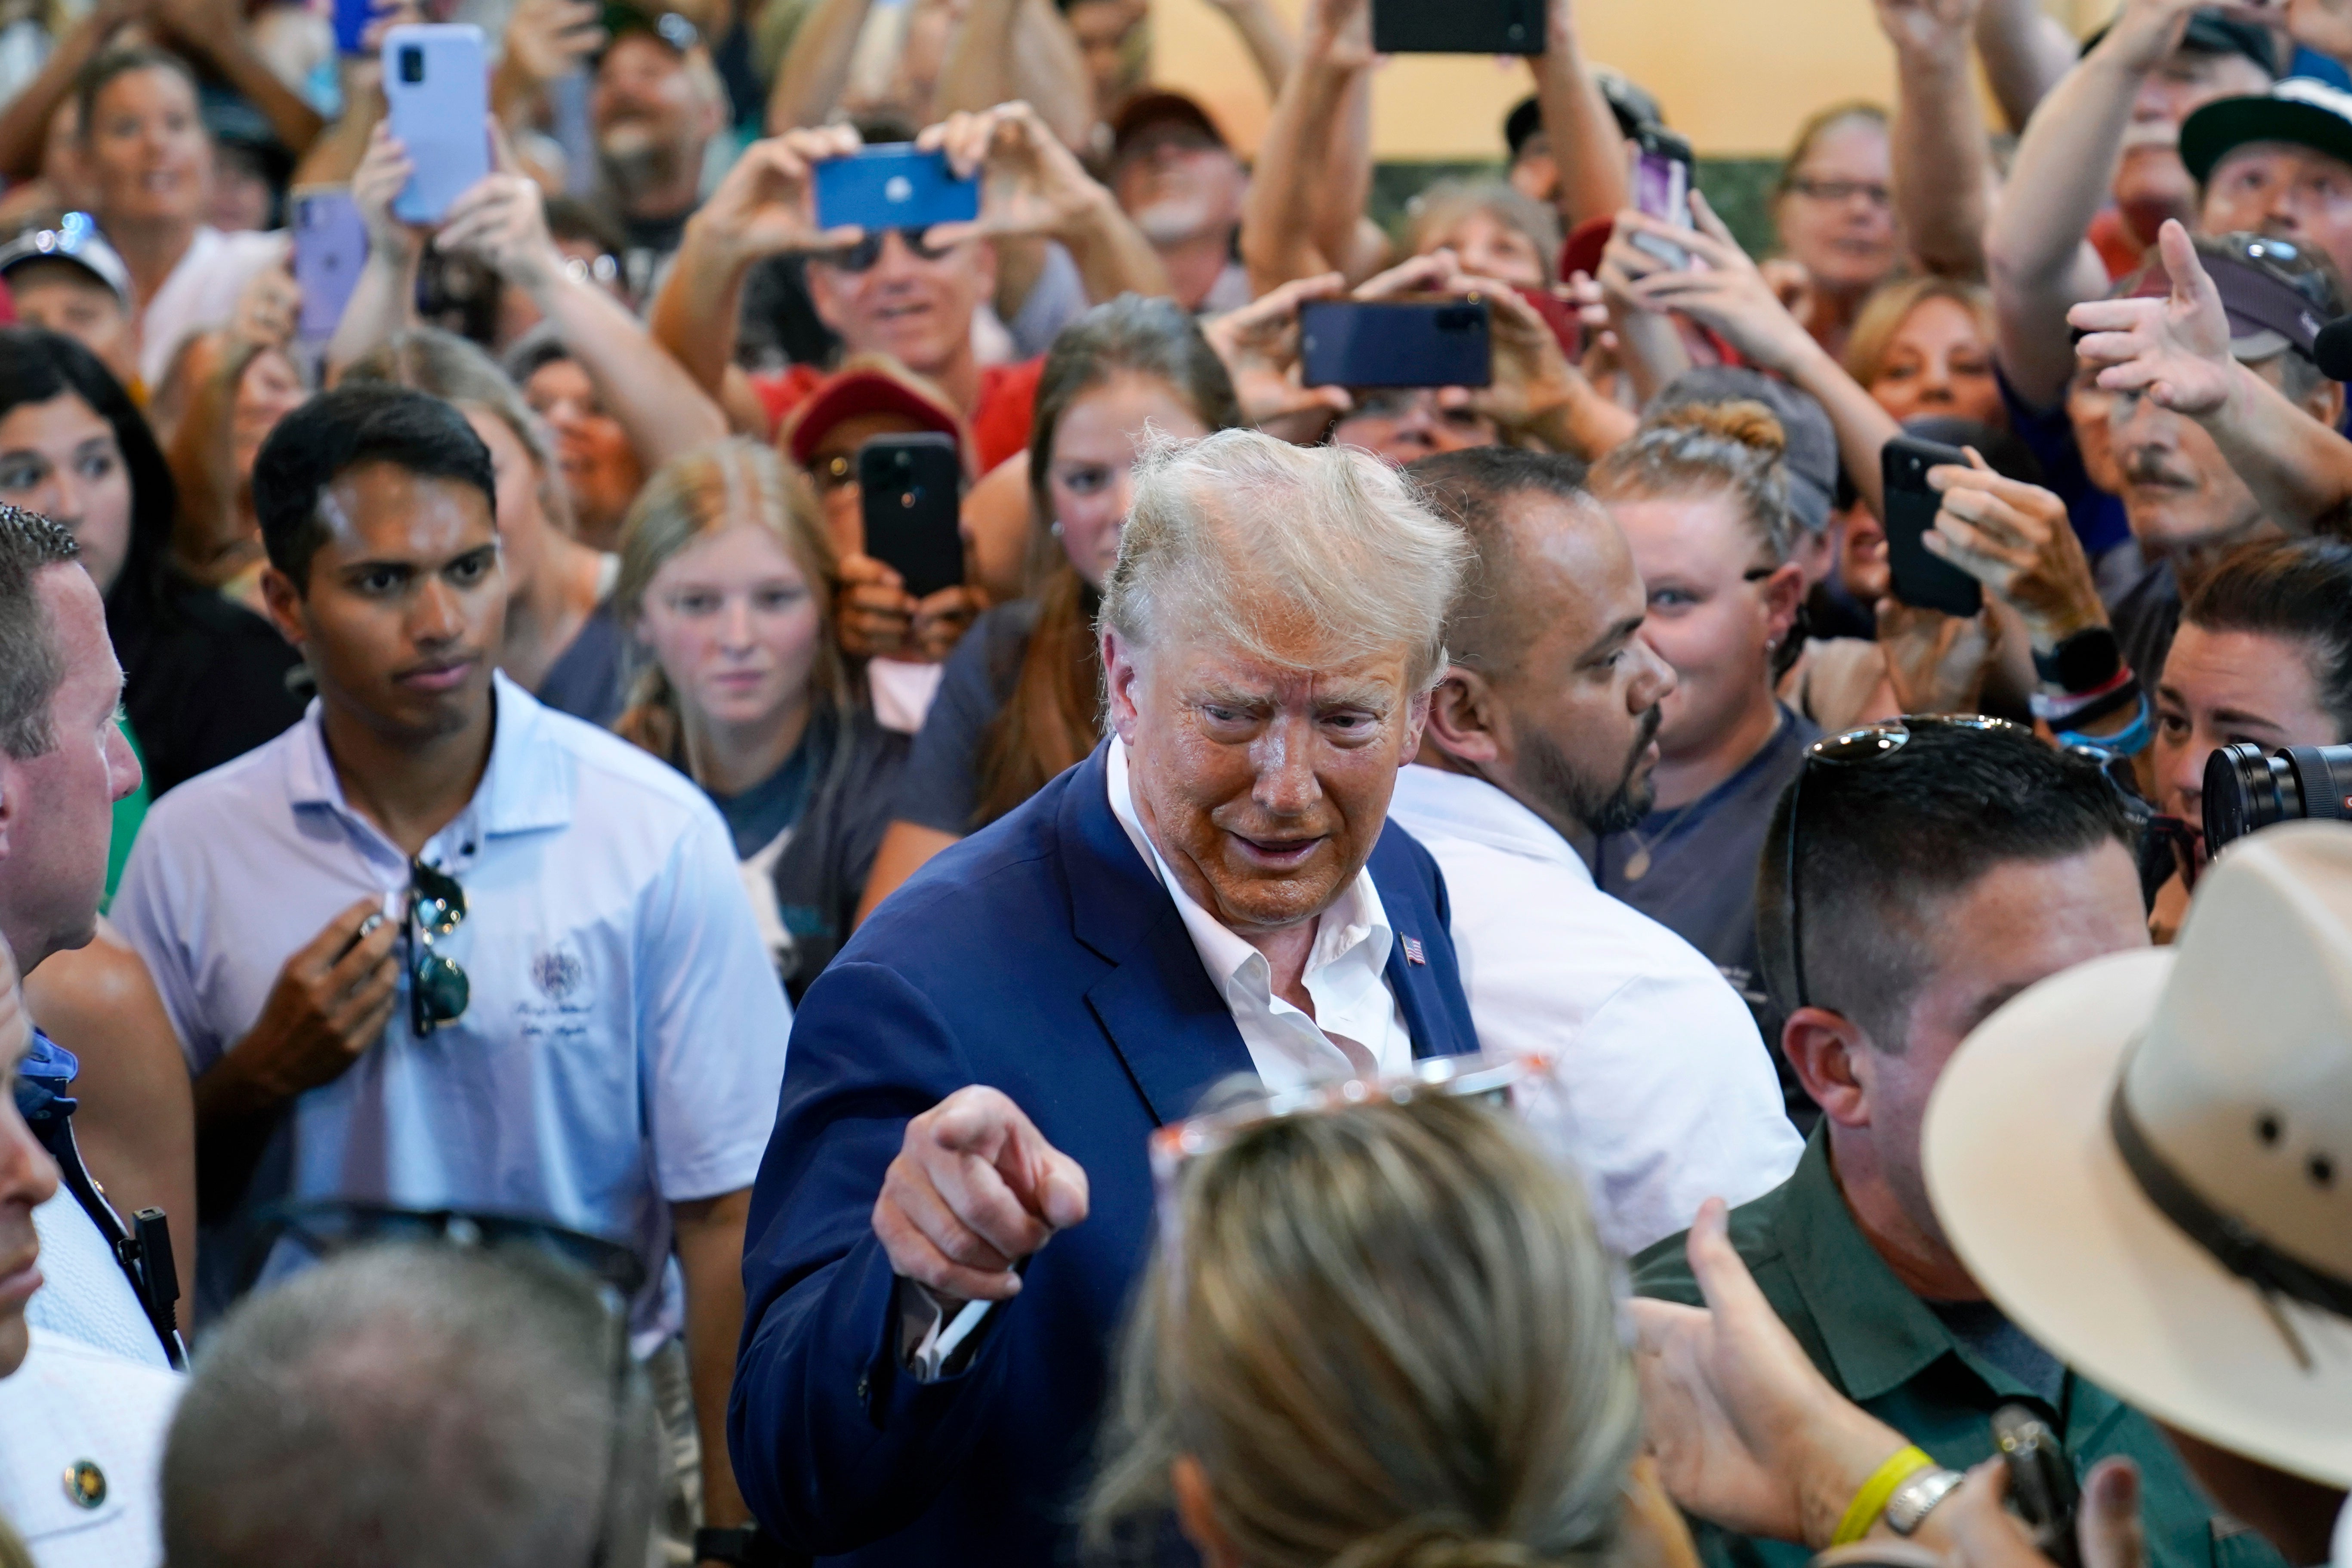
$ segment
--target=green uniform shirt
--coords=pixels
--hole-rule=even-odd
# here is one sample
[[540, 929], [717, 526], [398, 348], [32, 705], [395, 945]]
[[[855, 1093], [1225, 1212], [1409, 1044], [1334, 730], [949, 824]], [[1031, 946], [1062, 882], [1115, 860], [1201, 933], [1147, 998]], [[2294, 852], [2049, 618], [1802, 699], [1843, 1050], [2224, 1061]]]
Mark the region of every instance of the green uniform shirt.
[[[1993, 1456], [1989, 1417], [2000, 1404], [2037, 1397], [2019, 1379], [1980, 1357], [1902, 1283], [1857, 1227], [1834, 1176], [1823, 1130], [1817, 1127], [1795, 1172], [1782, 1185], [1730, 1213], [1728, 1236], [1764, 1294], [1819, 1369], [1839, 1391], [1950, 1468], [1964, 1469]], [[2260, 1536], [2219, 1517], [2155, 1425], [2102, 1388], [2070, 1371], [2065, 1373], [2057, 1406], [2058, 1430], [2079, 1474], [2107, 1455], [2129, 1456], [2142, 1470], [2149, 1568], [2284, 1568], [2283, 1560]], [[1638, 1295], [1704, 1306], [1685, 1256], [1686, 1233], [1660, 1241], [1633, 1260], [1633, 1289]], [[1718, 1568], [1801, 1568], [1811, 1554], [1804, 1547], [1698, 1527], [1703, 1555]]]

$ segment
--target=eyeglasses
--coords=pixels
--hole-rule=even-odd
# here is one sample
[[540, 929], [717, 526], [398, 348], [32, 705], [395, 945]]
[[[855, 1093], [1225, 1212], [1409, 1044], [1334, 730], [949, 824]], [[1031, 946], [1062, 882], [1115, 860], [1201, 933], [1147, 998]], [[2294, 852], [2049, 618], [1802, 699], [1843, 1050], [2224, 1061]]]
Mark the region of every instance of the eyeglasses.
[[879, 261], [885, 237], [893, 232], [916, 257], [926, 261], [937, 261], [949, 256], [955, 247], [951, 245], [935, 247], [926, 242], [927, 228], [906, 227], [871, 231], [855, 244], [814, 254], [814, 259], [839, 270], [859, 275], [871, 269]]
[[1800, 869], [1802, 789], [1808, 774], [1816, 763], [1843, 766], [1864, 764], [1889, 756], [1907, 743], [1915, 727], [1938, 727], [2011, 734], [2033, 741], [2032, 731], [2009, 721], [1975, 715], [1912, 715], [1860, 727], [1822, 739], [1807, 748], [1790, 787], [1783, 868], [1784, 893], [1788, 905], [1787, 939], [1795, 1010], [1811, 1005], [1804, 967]]
[[1379, 1079], [1349, 1079], [1253, 1096], [1154, 1131], [1148, 1144], [1160, 1239], [1171, 1291], [1181, 1289], [1181, 1194], [1185, 1174], [1194, 1162], [1229, 1147], [1247, 1132], [1275, 1121], [1324, 1114], [1381, 1102], [1402, 1104], [1428, 1097], [1472, 1099], [1530, 1122], [1546, 1146], [1566, 1152], [1579, 1146], [1565, 1124], [1569, 1110], [1555, 1089], [1550, 1059], [1539, 1053], [1512, 1056], [1470, 1055], [1434, 1058], [1416, 1062], [1410, 1072]]
[[1789, 189], [1810, 199], [1831, 204], [1846, 203], [1858, 196], [1865, 198], [1871, 205], [1881, 208], [1891, 207], [1891, 188], [1884, 183], [1843, 180], [1819, 180], [1802, 177], [1790, 179]]
[[450, 935], [467, 917], [467, 901], [463, 889], [454, 878], [413, 858], [409, 907], [411, 957], [410, 1017], [413, 1033], [420, 1039], [464, 1016], [470, 1000], [470, 983], [464, 970], [445, 954], [433, 951], [434, 940]]
[[524, 1216], [461, 1210], [423, 1210], [344, 1200], [314, 1200], [278, 1205], [265, 1211], [239, 1264], [237, 1295], [248, 1294], [284, 1244], [317, 1261], [374, 1246], [407, 1243], [527, 1255], [593, 1282], [604, 1310], [611, 1335], [610, 1436], [598, 1531], [588, 1558], [590, 1568], [610, 1568], [616, 1561], [611, 1516], [626, 1448], [633, 1378], [638, 1375], [630, 1347], [629, 1308], [650, 1277], [638, 1254], [620, 1243]]

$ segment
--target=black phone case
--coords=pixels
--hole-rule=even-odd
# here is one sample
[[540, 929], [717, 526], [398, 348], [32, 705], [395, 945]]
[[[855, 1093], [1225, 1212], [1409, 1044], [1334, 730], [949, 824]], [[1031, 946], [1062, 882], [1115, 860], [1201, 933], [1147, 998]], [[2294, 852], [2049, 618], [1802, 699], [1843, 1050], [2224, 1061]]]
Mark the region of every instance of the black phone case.
[[858, 469], [866, 553], [898, 572], [908, 592], [918, 599], [964, 582], [964, 553], [960, 527], [961, 460], [954, 440], [943, 435], [927, 434], [874, 438], [858, 448]]
[[1546, 38], [1545, 0], [1372, 0], [1373, 47], [1380, 53], [1438, 53], [1538, 55], [1544, 52]]
[[1940, 497], [1926, 485], [1926, 470], [1945, 464], [1967, 466], [1966, 454], [1957, 448], [1906, 437], [1888, 441], [1881, 455], [1885, 514], [1884, 522], [1894, 596], [1906, 605], [1962, 617], [1975, 616], [1983, 607], [1982, 585], [1975, 577], [1929, 552], [1923, 542], [1940, 508]]

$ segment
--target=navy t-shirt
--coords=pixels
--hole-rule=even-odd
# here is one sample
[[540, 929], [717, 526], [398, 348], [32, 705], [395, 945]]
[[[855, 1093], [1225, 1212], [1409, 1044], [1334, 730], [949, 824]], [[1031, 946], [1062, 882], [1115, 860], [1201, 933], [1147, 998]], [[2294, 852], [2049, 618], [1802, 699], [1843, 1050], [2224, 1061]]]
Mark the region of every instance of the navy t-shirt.
[[959, 837], [972, 833], [978, 804], [978, 771], [982, 745], [990, 722], [1011, 698], [1040, 610], [1036, 601], [1023, 598], [991, 609], [981, 615], [945, 661], [940, 682], [898, 783], [892, 818]]

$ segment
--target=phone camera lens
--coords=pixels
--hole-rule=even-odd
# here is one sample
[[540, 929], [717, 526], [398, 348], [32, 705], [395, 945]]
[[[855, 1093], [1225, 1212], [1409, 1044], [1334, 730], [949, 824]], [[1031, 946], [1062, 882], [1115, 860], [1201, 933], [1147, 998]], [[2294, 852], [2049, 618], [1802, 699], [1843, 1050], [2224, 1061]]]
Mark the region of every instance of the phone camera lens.
[[401, 48], [399, 64], [400, 79], [404, 83], [414, 84], [422, 82], [425, 79], [425, 56], [422, 48], [415, 46], [407, 46]]

